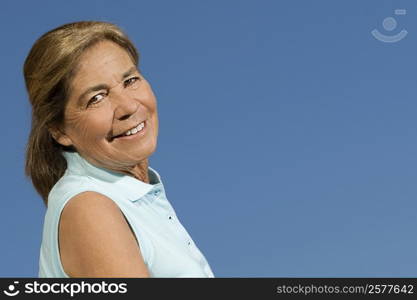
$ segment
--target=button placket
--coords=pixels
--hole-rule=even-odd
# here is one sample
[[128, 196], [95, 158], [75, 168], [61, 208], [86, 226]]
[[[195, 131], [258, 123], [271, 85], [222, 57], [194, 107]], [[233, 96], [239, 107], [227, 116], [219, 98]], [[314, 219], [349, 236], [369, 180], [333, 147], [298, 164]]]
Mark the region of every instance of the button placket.
[[198, 262], [199, 262], [200, 265], [204, 266], [204, 260], [201, 254], [196, 247], [194, 243], [190, 240], [189, 241], [188, 239], [187, 244], [188, 251], [193, 258]]
[[168, 222], [172, 222], [170, 226], [174, 226], [176, 229], [177, 234], [178, 232], [178, 237], [182, 239], [186, 244], [189, 247], [193, 245], [189, 235], [187, 234], [177, 219], [176, 221], [175, 214], [172, 212], [165, 215], [167, 216], [167, 220]]

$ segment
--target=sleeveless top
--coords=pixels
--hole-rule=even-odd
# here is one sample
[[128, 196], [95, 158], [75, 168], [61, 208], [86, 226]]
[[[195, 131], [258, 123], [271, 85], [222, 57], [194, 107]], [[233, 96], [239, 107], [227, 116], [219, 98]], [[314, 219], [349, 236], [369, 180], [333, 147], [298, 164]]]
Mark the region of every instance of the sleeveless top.
[[106, 196], [114, 201], [121, 210], [132, 229], [139, 244], [140, 250], [151, 277], [215, 277], [206, 259], [178, 219], [174, 210], [166, 196], [160, 175], [153, 169], [148, 166], [148, 172], [150, 184], [141, 181], [131, 176], [117, 173], [112, 171], [94, 166], [75, 152], [63, 152], [64, 156], [67, 161], [67, 169], [62, 177], [54, 186], [48, 196], [48, 205], [44, 220], [42, 240], [39, 261], [39, 277], [69, 277], [65, 272], [61, 263], [58, 242], [58, 232], [60, 216], [65, 205], [71, 198], [80, 193], [87, 191], [97, 192]]

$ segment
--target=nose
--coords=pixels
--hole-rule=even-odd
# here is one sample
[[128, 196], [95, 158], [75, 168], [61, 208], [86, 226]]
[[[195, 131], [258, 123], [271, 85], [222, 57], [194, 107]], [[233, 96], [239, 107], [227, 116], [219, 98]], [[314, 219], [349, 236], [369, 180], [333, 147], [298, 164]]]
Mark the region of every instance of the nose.
[[139, 103], [125, 90], [120, 90], [122, 91], [114, 91], [113, 96], [113, 102], [115, 106], [114, 115], [114, 117], [118, 120], [126, 120], [138, 110]]

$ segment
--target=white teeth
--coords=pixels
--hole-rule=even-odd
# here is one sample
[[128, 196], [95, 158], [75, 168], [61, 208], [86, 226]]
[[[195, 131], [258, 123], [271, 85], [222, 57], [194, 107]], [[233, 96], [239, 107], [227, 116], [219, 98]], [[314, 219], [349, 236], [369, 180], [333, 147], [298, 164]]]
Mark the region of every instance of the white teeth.
[[140, 131], [144, 128], [144, 122], [141, 123], [137, 126], [136, 127], [131, 129], [127, 131], [124, 135], [127, 136], [135, 134]]

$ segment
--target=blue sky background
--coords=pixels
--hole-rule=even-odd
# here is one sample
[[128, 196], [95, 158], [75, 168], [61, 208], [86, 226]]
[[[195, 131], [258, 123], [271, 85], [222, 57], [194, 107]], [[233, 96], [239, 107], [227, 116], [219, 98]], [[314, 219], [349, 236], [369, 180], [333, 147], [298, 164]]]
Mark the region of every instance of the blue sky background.
[[[417, 124], [416, 120], [417, 72], [417, 2], [409, 0], [281, 1], [126, 1], [2, 1], [0, 5], [2, 116], [0, 120], [2, 143], [0, 160], [2, 199], [0, 203], [0, 277], [36, 277], [45, 207], [24, 174], [24, 152], [30, 125], [30, 111], [22, 74], [23, 62], [31, 46], [41, 34], [61, 24], [81, 20], [101, 20], [113, 22], [122, 27], [136, 44], [141, 54], [141, 69], [152, 85], [158, 99], [160, 130], [158, 149], [149, 162], [162, 176], [168, 197], [182, 222], [206, 257], [216, 277], [417, 277]], [[374, 29], [391, 36], [407, 29], [407, 37], [396, 43], [386, 43], [376, 40], [370, 33]], [[384, 29], [382, 21], [387, 17], [394, 17], [398, 27], [390, 32]], [[407, 9], [407, 15], [394, 15], [394, 9]]]

